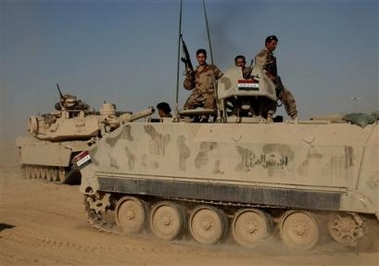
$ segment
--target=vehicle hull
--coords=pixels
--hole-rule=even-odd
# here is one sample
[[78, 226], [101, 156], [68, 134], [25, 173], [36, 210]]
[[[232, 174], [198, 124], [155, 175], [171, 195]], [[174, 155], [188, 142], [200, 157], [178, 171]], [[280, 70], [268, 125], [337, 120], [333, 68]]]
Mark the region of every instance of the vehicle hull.
[[82, 192], [89, 194], [99, 191], [135, 194], [179, 198], [228, 202], [232, 204], [245, 204], [284, 208], [298, 208], [316, 210], [348, 211], [375, 214], [378, 218], [378, 188], [379, 184], [378, 163], [378, 125], [370, 125], [364, 128], [346, 123], [326, 123], [305, 121], [297, 122], [262, 124], [237, 124], [233, 126], [221, 123], [198, 124], [188, 123], [127, 123], [99, 141], [95, 146], [89, 149], [89, 158], [82, 170]]

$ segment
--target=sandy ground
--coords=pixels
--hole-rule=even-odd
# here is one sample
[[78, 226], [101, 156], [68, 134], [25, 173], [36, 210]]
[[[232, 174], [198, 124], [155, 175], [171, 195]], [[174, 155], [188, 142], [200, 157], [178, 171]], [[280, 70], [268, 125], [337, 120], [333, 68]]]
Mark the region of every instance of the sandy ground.
[[370, 232], [359, 248], [353, 249], [335, 247], [334, 243], [325, 242], [311, 252], [301, 253], [291, 250], [280, 241], [276, 233], [260, 246], [254, 249], [243, 248], [235, 245], [202, 246], [191, 242], [166, 242], [161, 240], [116, 235], [97, 231], [87, 223], [83, 205], [83, 198], [78, 186], [59, 185], [38, 179], [23, 179], [12, 143], [0, 144], [0, 186], [1, 190], [0, 201], [0, 265], [198, 265], [353, 265], [379, 265], [378, 239], [378, 231], [379, 223], [373, 219], [369, 221]]

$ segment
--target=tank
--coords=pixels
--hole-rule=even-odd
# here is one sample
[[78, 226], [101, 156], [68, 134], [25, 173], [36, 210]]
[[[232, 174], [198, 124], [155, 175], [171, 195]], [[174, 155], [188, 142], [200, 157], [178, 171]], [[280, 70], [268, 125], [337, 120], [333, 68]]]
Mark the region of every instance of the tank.
[[[254, 68], [251, 79], [244, 79], [240, 68], [231, 67], [218, 82], [217, 95], [219, 102], [217, 111], [201, 109], [179, 111], [173, 119], [165, 119], [155, 123], [150, 120], [123, 124], [74, 158], [82, 176], [80, 191], [84, 194], [86, 210], [91, 224], [98, 229], [135, 235], [150, 234], [166, 241], [192, 239], [202, 245], [214, 245], [218, 243], [232, 243], [246, 247], [255, 247], [268, 240], [273, 232], [278, 232], [284, 244], [298, 250], [310, 250], [316, 246], [325, 232], [332, 241], [344, 246], [358, 246], [365, 235], [365, 221], [379, 220], [378, 121], [361, 127], [341, 119], [328, 119], [328, 117], [300, 120], [277, 119], [275, 86], [261, 70]], [[205, 123], [193, 122], [195, 116], [206, 116], [209, 122]]]
[[55, 104], [55, 110], [51, 112], [40, 115], [33, 115], [29, 117], [27, 129], [28, 131], [28, 136], [22, 136], [16, 139], [16, 145], [19, 151], [19, 155], [24, 174], [26, 178], [41, 178], [50, 181], [56, 181], [63, 184], [79, 184], [81, 176], [79, 171], [73, 162], [74, 156], [86, 149], [107, 134], [119, 127], [121, 123], [127, 121], [131, 122], [154, 112], [154, 108], [149, 108], [141, 112], [134, 114], [130, 112], [120, 112], [116, 110], [116, 104], [104, 102], [98, 112], [82, 101], [75, 96], [67, 94], [63, 96], [57, 84], [61, 97], [60, 101]]

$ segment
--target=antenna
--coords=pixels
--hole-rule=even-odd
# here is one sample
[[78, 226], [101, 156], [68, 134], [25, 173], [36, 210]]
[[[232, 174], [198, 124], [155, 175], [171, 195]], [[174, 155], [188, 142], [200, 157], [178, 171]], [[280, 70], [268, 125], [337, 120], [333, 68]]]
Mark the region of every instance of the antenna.
[[355, 112], [358, 112], [358, 101], [362, 99], [362, 97], [360, 96], [352, 96], [354, 97], [350, 97], [350, 101], [351, 100], [355, 102]]
[[179, 85], [179, 80], [180, 62], [181, 53], [180, 55], [181, 48], [180, 50], [181, 39], [180, 38], [182, 33], [181, 30], [182, 32], [181, 26], [182, 28], [182, 0], [180, 0], [180, 4], [179, 19], [179, 25], [178, 44], [178, 50], [177, 69], [177, 76], [176, 81], [177, 85], [176, 92], [175, 107], [174, 116], [176, 121], [178, 121], [178, 103]]
[[[206, 9], [205, 0], [203, 0], [203, 7], [205, 20], [207, 32], [209, 46], [209, 50], [211, 59], [211, 64], [214, 65], [213, 54], [211, 40], [210, 36], [209, 27]], [[216, 83], [214, 76], [213, 78], [213, 82], [214, 94], [216, 102], [217, 108], [217, 118], [215, 119], [219, 120], [221, 119], [220, 104], [220, 102], [218, 98], [217, 89], [217, 81]]]
[[213, 54], [211, 40], [210, 36], [208, 20], [207, 15], [205, 3], [205, 0], [203, 0], [203, 7], [205, 20], [207, 33], [209, 46], [209, 50], [211, 59], [211, 63], [214, 64], [213, 58]]

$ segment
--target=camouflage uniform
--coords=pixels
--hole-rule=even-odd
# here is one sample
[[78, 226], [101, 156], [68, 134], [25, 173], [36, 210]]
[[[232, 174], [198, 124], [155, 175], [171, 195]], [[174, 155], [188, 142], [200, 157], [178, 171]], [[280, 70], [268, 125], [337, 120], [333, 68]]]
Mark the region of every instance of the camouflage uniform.
[[287, 114], [293, 118], [297, 117], [298, 112], [296, 106], [296, 102], [292, 93], [283, 86], [280, 76], [277, 75], [277, 69], [276, 58], [273, 54], [273, 52], [271, 52], [266, 49], [262, 49], [256, 56], [255, 60], [257, 65], [273, 76], [273, 82], [277, 85], [276, 89], [277, 93], [277, 96], [281, 101], [284, 105]]
[[218, 80], [223, 74], [221, 70], [214, 65], [205, 64], [204, 66], [198, 66], [194, 71], [194, 73], [187, 73], [185, 79], [183, 83], [184, 88], [188, 90], [192, 90], [191, 94], [184, 105], [184, 109], [194, 109], [198, 107], [202, 107], [208, 109], [217, 109], [214, 88], [214, 81]]

